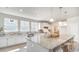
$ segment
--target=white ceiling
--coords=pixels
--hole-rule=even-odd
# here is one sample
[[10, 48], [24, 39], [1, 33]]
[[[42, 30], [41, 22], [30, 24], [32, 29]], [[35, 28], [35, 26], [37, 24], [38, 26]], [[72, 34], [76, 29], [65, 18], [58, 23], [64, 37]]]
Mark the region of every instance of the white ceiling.
[[[37, 20], [50, 20], [48, 19], [53, 18], [55, 20], [62, 20], [72, 17], [79, 16], [79, 8], [77, 7], [63, 7], [60, 11], [60, 8], [58, 7], [0, 7], [0, 12], [3, 13], [9, 14], [17, 16], [26, 17], [24, 18], [29, 18]], [[23, 9], [23, 11], [22, 12], [18, 10]]]

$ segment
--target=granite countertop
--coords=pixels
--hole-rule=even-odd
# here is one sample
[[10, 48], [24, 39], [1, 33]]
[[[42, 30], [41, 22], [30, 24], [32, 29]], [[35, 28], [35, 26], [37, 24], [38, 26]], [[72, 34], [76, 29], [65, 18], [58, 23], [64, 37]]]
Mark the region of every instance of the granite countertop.
[[58, 46], [59, 45], [60, 45], [64, 43], [70, 39], [71, 39], [75, 36], [71, 35], [63, 34], [65, 35], [60, 35], [60, 37], [55, 38], [49, 37], [44, 34], [37, 34], [35, 35], [29, 39], [31, 41], [37, 44], [38, 44], [43, 47], [48, 49], [52, 49]]

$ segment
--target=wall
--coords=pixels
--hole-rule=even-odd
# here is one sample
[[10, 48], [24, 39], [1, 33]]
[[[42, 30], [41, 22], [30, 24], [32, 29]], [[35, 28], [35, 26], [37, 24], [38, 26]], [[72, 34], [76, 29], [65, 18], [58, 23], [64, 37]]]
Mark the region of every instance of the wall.
[[76, 36], [75, 37], [74, 40], [78, 42], [79, 42], [79, 16], [70, 18], [67, 20], [68, 26], [67, 28], [68, 34], [72, 34]]

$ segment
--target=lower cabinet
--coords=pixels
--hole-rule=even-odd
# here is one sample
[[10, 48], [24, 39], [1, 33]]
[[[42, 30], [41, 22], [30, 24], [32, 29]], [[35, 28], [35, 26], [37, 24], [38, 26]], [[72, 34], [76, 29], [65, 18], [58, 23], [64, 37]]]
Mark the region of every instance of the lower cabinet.
[[26, 41], [25, 37], [21, 36], [17, 36], [15, 42], [16, 44], [19, 43], [17, 44], [22, 43], [26, 42]]
[[6, 38], [2, 37], [0, 39], [0, 48], [5, 47], [7, 46], [7, 42]]
[[7, 37], [8, 46], [15, 45], [15, 41], [16, 41], [15, 37], [9, 37], [8, 39]]
[[18, 44], [23, 43], [27, 42], [26, 41], [25, 37], [21, 36], [9, 36], [7, 37], [0, 37], [0, 48], [5, 47], [6, 47]]

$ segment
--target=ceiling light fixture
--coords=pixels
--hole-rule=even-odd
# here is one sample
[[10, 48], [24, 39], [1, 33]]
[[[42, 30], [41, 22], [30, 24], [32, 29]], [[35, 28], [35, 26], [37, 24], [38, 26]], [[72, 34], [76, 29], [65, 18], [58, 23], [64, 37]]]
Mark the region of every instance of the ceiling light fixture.
[[51, 6], [50, 13], [51, 15], [49, 16], [51, 16], [49, 20], [51, 22], [53, 22], [55, 20], [51, 17], [53, 17], [52, 14], [52, 8]]
[[62, 11], [63, 7], [59, 7], [60, 15], [60, 19], [61, 21], [63, 17], [62, 16]]
[[55, 20], [52, 18], [48, 21], [53, 22]]

